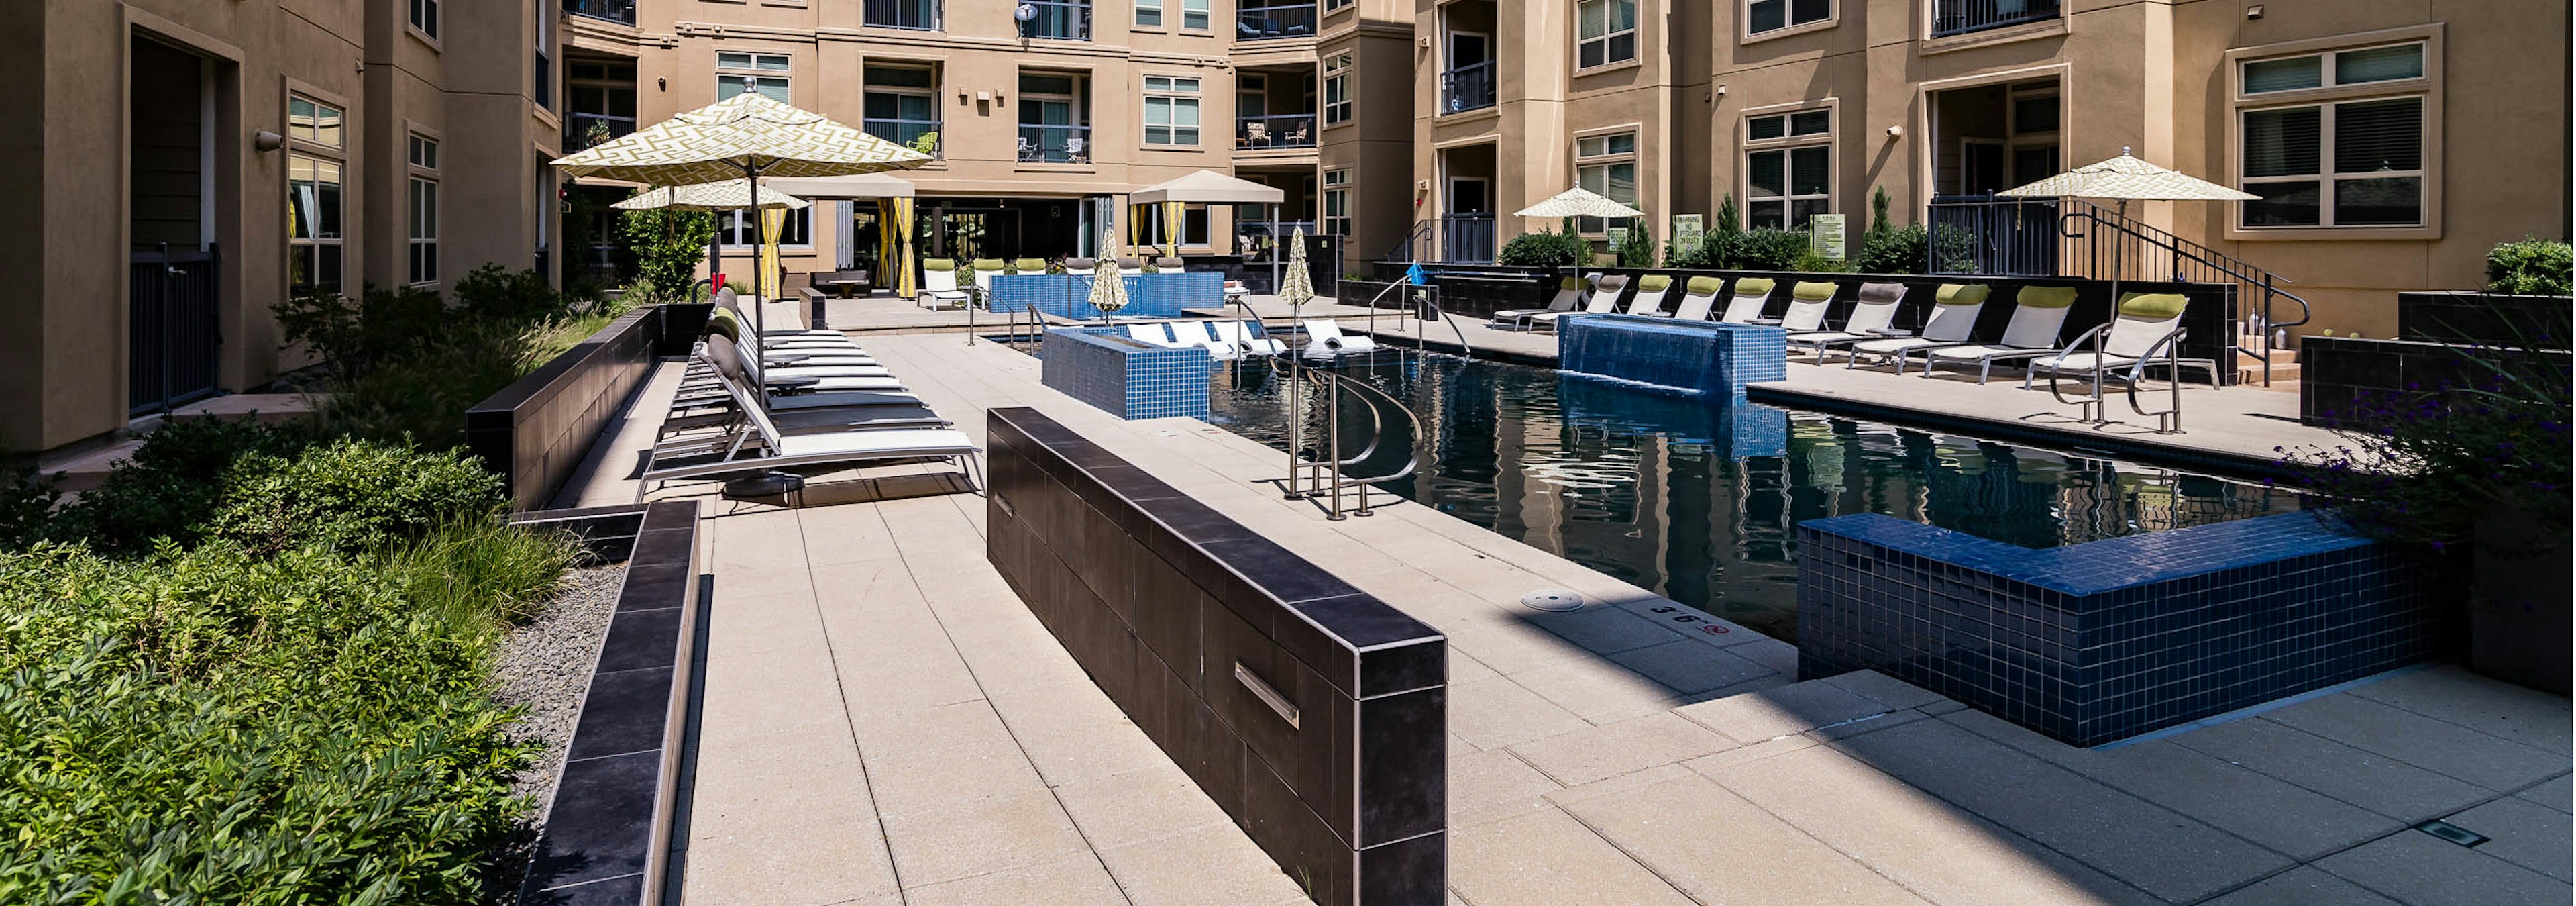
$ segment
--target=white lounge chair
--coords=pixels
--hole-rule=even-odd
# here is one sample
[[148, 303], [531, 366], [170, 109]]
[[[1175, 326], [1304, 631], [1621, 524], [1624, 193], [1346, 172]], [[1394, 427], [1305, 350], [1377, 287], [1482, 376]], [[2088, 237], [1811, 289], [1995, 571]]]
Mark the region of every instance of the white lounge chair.
[[954, 262], [948, 261], [935, 266], [926, 261], [923, 273], [923, 284], [919, 298], [925, 307], [936, 309], [964, 306], [970, 301], [970, 294], [958, 287]]
[[1818, 364], [1823, 364], [1829, 347], [1844, 346], [1866, 340], [1887, 338], [1906, 288], [1902, 283], [1864, 283], [1860, 290], [1857, 301], [1840, 329], [1792, 333], [1786, 339], [1791, 346], [1805, 346], [1813, 350]]
[[1673, 280], [1670, 276], [1658, 274], [1641, 276], [1637, 282], [1638, 289], [1624, 313], [1633, 316], [1661, 316], [1665, 314], [1661, 309], [1663, 299], [1668, 293]]
[[1214, 321], [1177, 321], [1170, 324], [1176, 341], [1183, 345], [1194, 346], [1207, 350], [1211, 357], [1219, 361], [1226, 361], [1238, 358], [1241, 353], [1238, 347], [1227, 341], [1216, 331]]
[[[1594, 280], [1591, 294], [1581, 314], [1608, 314], [1616, 311], [1618, 301], [1629, 280], [1623, 275], [1612, 275]], [[1553, 329], [1558, 319], [1576, 312], [1548, 312], [1534, 315], [1529, 319], [1533, 326]]]
[[815, 474], [890, 460], [937, 459], [961, 462], [973, 487], [983, 486], [976, 459], [981, 452], [967, 435], [948, 428], [901, 428], [796, 434], [782, 432], [758, 397], [756, 377], [739, 358], [728, 362], [718, 355], [708, 357], [745, 417], [744, 427], [721, 444], [699, 445], [705, 451], [673, 456], [654, 455], [640, 476], [639, 498], [652, 486], [674, 479], [743, 477], [770, 473]]
[[2058, 338], [2076, 295], [2076, 287], [2023, 286], [2016, 294], [2012, 316], [1999, 343], [1951, 346], [1926, 350], [1925, 378], [1930, 377], [1935, 365], [1978, 366], [1980, 384], [1988, 382], [1993, 364], [2005, 361], [2034, 359], [2058, 352]]
[[991, 308], [993, 279], [1000, 274], [1005, 264], [1001, 259], [975, 259], [971, 262], [975, 292], [975, 304], [988, 310]]
[[1341, 353], [1365, 352], [1375, 348], [1374, 339], [1365, 334], [1344, 334], [1337, 323], [1329, 319], [1311, 319], [1302, 323], [1310, 342], [1305, 349], [1308, 356], [1325, 357]]
[[1261, 355], [1276, 355], [1286, 351], [1286, 345], [1277, 339], [1260, 335], [1258, 322], [1248, 321], [1218, 321], [1212, 325], [1219, 336], [1246, 354]]
[[1983, 284], [1961, 285], [1943, 285], [1936, 294], [1932, 315], [1917, 336], [1860, 341], [1852, 345], [1853, 355], [1847, 360], [1846, 368], [1855, 367], [1861, 354], [1873, 355], [1883, 361], [1894, 360], [1901, 375], [1908, 355], [1940, 347], [1963, 345], [1969, 342], [1989, 289]]
[[1125, 331], [1129, 338], [1142, 343], [1163, 348], [1171, 348], [1181, 345], [1174, 337], [1169, 326], [1159, 321], [1149, 323], [1132, 323], [1125, 325]]
[[1715, 301], [1723, 286], [1721, 278], [1705, 276], [1693, 276], [1686, 281], [1684, 295], [1673, 315], [1677, 321], [1706, 321], [1714, 306]]
[[1834, 283], [1817, 281], [1801, 281], [1794, 286], [1790, 308], [1778, 324], [1791, 333], [1820, 331], [1838, 287]]
[[1491, 326], [1513, 329], [1530, 329], [1532, 317], [1572, 312], [1583, 300], [1584, 281], [1578, 277], [1565, 277], [1560, 282], [1560, 288], [1546, 308], [1505, 310], [1495, 312], [1490, 319]]
[[1748, 324], [1756, 323], [1761, 317], [1776, 283], [1770, 278], [1741, 278], [1736, 281], [1730, 300], [1720, 318], [1721, 323]]

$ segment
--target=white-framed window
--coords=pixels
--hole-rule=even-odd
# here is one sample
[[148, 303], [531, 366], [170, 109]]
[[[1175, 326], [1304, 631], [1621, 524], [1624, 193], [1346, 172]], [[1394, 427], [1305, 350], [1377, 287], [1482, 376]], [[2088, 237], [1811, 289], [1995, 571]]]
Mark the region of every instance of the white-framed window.
[[2239, 188], [2261, 198], [2239, 203], [2239, 229], [2322, 228], [2407, 228], [2429, 226], [2427, 149], [2433, 128], [2425, 40], [2242, 61], [2238, 68], [2237, 133]]
[[1577, 4], [1578, 20], [1578, 68], [1589, 68], [1636, 59], [1636, 26], [1637, 14], [1635, 0], [1580, 0]]
[[440, 224], [438, 167], [439, 143], [434, 139], [414, 133], [407, 136], [408, 194], [408, 253], [407, 282], [415, 285], [433, 283], [439, 280], [439, 252]]
[[1135, 0], [1134, 10], [1135, 26], [1151, 28], [1160, 28], [1164, 25], [1163, 14], [1163, 0]]
[[408, 20], [410, 25], [432, 39], [438, 38], [440, 25], [440, 0], [408, 0]]
[[1746, 122], [1746, 211], [1748, 227], [1804, 230], [1811, 215], [1832, 212], [1831, 110], [1821, 108], [1749, 117]]
[[1786, 28], [1824, 21], [1832, 17], [1832, 0], [1747, 0], [1745, 8], [1746, 35], [1757, 35]]
[[1144, 143], [1148, 145], [1193, 146], [1199, 144], [1200, 124], [1200, 79], [1192, 77], [1146, 76], [1144, 80]]
[[783, 104], [791, 103], [789, 71], [792, 67], [790, 56], [783, 54], [736, 52], [719, 52], [717, 62], [718, 100], [753, 91]]
[[[1578, 137], [1575, 142], [1577, 184], [1584, 189], [1633, 207], [1637, 201], [1637, 140], [1634, 131]], [[1628, 227], [1633, 218], [1577, 217], [1577, 231], [1586, 234], [1605, 234], [1609, 229]]]
[[[744, 209], [718, 212], [717, 230], [723, 246], [748, 248], [756, 245], [758, 224]], [[788, 211], [779, 233], [778, 243], [783, 247], [811, 246], [811, 214], [813, 207]]]
[[1351, 121], [1354, 105], [1349, 85], [1353, 63], [1353, 54], [1343, 52], [1328, 59], [1323, 64], [1322, 104], [1324, 123], [1330, 125]]
[[1328, 170], [1323, 174], [1322, 209], [1322, 229], [1327, 234], [1348, 236], [1351, 227], [1350, 200], [1352, 173], [1349, 169]]
[[1211, 13], [1210, 0], [1181, 0], [1182, 8], [1182, 19], [1181, 26], [1184, 30], [1199, 31], [1208, 31], [1211, 26]]
[[299, 95], [290, 95], [288, 106], [288, 134], [293, 143], [288, 155], [288, 218], [289, 284], [294, 292], [336, 293], [342, 289], [344, 228], [343, 224], [345, 131], [344, 112], [333, 105]]

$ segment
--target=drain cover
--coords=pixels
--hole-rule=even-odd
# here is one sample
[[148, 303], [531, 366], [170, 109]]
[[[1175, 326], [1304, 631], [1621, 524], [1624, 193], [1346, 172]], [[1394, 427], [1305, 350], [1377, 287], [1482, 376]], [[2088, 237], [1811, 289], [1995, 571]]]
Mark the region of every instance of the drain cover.
[[1535, 610], [1550, 612], [1569, 612], [1582, 609], [1586, 603], [1584, 599], [1578, 592], [1559, 588], [1543, 588], [1525, 594], [1520, 600], [1523, 605]]
[[2436, 837], [2466, 847], [2474, 847], [2489, 840], [2488, 837], [2440, 820], [2431, 820], [2415, 826], [2417, 829]]

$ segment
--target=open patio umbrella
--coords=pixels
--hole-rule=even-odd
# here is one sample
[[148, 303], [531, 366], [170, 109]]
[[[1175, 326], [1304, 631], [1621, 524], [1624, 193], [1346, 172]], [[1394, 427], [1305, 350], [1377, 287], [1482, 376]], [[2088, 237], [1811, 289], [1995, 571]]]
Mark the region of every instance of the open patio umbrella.
[[[2125, 220], [2126, 204], [2132, 200], [2189, 200], [2234, 201], [2255, 200], [2260, 197], [2162, 167], [2132, 156], [2127, 145], [2118, 156], [1995, 194], [2004, 197], [2043, 198], [2097, 198], [2117, 201], [2120, 219]], [[2114, 242], [2111, 289], [2115, 306], [2118, 301], [2118, 284], [2121, 273], [2120, 244]]]
[[[811, 113], [747, 91], [552, 162], [565, 175], [606, 177], [667, 185], [690, 185], [741, 176], [748, 195], [762, 175], [804, 177], [841, 176], [918, 168], [931, 160], [927, 155]], [[755, 273], [755, 297], [766, 291]]]
[[[660, 209], [713, 212], [752, 208], [793, 210], [808, 207], [810, 203], [767, 187], [759, 187], [756, 205], [749, 203], [744, 183], [729, 181], [652, 188], [610, 205], [617, 210], [639, 210]], [[722, 235], [720, 230], [710, 238], [709, 258], [710, 274], [716, 273], [721, 260]]]
[[1588, 217], [1621, 218], [1644, 217], [1645, 212], [1577, 186], [1517, 212], [1514, 216], [1527, 217]]

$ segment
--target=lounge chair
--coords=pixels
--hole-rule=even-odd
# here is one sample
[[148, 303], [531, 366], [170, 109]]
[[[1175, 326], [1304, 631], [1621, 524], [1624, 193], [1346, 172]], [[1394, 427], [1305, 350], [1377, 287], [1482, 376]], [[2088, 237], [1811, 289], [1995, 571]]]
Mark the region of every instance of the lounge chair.
[[[1617, 310], [1618, 301], [1629, 280], [1625, 275], [1612, 275], [1596, 279], [1590, 296], [1581, 314], [1610, 314]], [[1529, 319], [1533, 326], [1553, 329], [1558, 319], [1577, 312], [1547, 312], [1533, 315]]]
[[[900, 395], [851, 394], [838, 405], [798, 407], [782, 410], [770, 405], [773, 422], [786, 435], [870, 428], [921, 427], [947, 427], [951, 423], [908, 394]], [[694, 407], [705, 410], [694, 414], [676, 414], [664, 421], [661, 436], [713, 428], [738, 427], [746, 415], [731, 403], [735, 395], [728, 393], [725, 407]], [[698, 344], [692, 358], [707, 365], [716, 380], [727, 380], [727, 374], [743, 374], [739, 355], [732, 345], [720, 341]]]
[[749, 344], [763, 366], [790, 366], [800, 364], [876, 364], [875, 359], [847, 337], [775, 340], [744, 329], [738, 315], [729, 310], [718, 308], [709, 318], [707, 330], [739, 343]]
[[755, 379], [744, 361], [709, 355], [709, 362], [745, 417], [745, 425], [724, 444], [705, 447], [706, 452], [672, 456], [654, 455], [642, 473], [638, 496], [659, 483], [676, 479], [744, 477], [771, 473], [816, 474], [892, 460], [938, 459], [960, 461], [973, 487], [983, 486], [976, 459], [981, 452], [967, 435], [949, 428], [905, 428], [790, 434], [782, 430], [758, 398]]
[[1176, 257], [1158, 257], [1152, 262], [1158, 272], [1167, 273], [1177, 273], [1185, 271], [1186, 265], [1184, 259]]
[[1817, 281], [1802, 281], [1793, 286], [1791, 306], [1778, 325], [1792, 333], [1820, 331], [1838, 288], [1834, 283]]
[[[2160, 294], [2126, 293], [2121, 298], [2112, 322], [2090, 329], [2067, 343], [2054, 358], [2035, 360], [2025, 377], [2025, 388], [2037, 373], [2044, 371], [2052, 375], [2052, 393], [2059, 375], [2072, 374], [2093, 377], [2096, 399], [2100, 396], [2101, 380], [2121, 370], [2130, 372], [2124, 380], [2133, 386], [2147, 365], [2171, 364], [2177, 372], [2184, 366], [2199, 366], [2211, 373], [2213, 386], [2219, 381], [2214, 360], [2174, 358], [2175, 348], [2186, 333], [2179, 323], [2188, 299], [2179, 293]], [[2089, 342], [2094, 349], [2082, 351]], [[2178, 372], [2170, 377], [2179, 382]]]
[[1245, 353], [1257, 355], [1276, 355], [1286, 351], [1286, 345], [1277, 339], [1262, 335], [1262, 329], [1257, 321], [1217, 321], [1212, 325], [1219, 336]]
[[1720, 319], [1721, 323], [1750, 324], [1757, 322], [1761, 317], [1776, 283], [1770, 278], [1743, 278], [1736, 280], [1732, 295]]
[[1143, 265], [1140, 259], [1131, 257], [1122, 257], [1117, 259], [1118, 274], [1123, 277], [1135, 277], [1143, 274]]
[[1000, 259], [974, 259], [971, 264], [976, 297], [976, 304], [989, 310], [991, 305], [992, 280], [1004, 270], [1004, 262]]
[[926, 307], [936, 309], [966, 305], [970, 300], [970, 294], [958, 288], [954, 261], [947, 259], [928, 259], [923, 262], [923, 283], [919, 297], [920, 303]]
[[1857, 302], [1840, 329], [1834, 330], [1793, 333], [1786, 338], [1791, 346], [1806, 346], [1813, 350], [1818, 364], [1823, 364], [1828, 349], [1837, 346], [1845, 346], [1865, 340], [1887, 338], [1890, 334], [1890, 329], [1906, 289], [1902, 283], [1864, 283], [1860, 289]]
[[1935, 365], [1977, 365], [1980, 385], [1988, 381], [1993, 364], [2004, 361], [2035, 359], [2058, 351], [2058, 338], [2077, 291], [2073, 286], [2023, 286], [2016, 294], [2013, 314], [1999, 342], [1945, 347], [1927, 350], [1924, 377], [1929, 378]]
[[1010, 268], [1013, 273], [1021, 275], [1036, 275], [1043, 274], [1048, 270], [1045, 260], [1033, 258], [1022, 258], [1013, 260]]
[[1097, 269], [1098, 259], [1090, 257], [1072, 257], [1065, 259], [1064, 266], [1066, 273], [1088, 275]]
[[1565, 277], [1560, 282], [1560, 288], [1546, 308], [1538, 309], [1521, 309], [1497, 311], [1491, 317], [1490, 326], [1527, 330], [1531, 325], [1530, 319], [1538, 315], [1569, 312], [1582, 302], [1584, 281], [1579, 277]]
[[1196, 346], [1207, 350], [1212, 358], [1221, 361], [1233, 360], [1241, 356], [1241, 350], [1222, 336], [1216, 329], [1215, 322], [1202, 320], [1171, 322], [1170, 326], [1176, 340], [1184, 345]]
[[1337, 323], [1329, 319], [1309, 319], [1302, 324], [1309, 339], [1306, 355], [1325, 358], [1338, 353], [1363, 352], [1372, 350], [1376, 347], [1373, 338], [1365, 334], [1344, 334]]
[[1868, 354], [1897, 362], [1897, 372], [1902, 375], [1907, 355], [1940, 347], [1964, 345], [1969, 342], [1988, 292], [1985, 285], [1944, 284], [1936, 293], [1933, 313], [1917, 336], [1861, 341], [1852, 345], [1853, 352], [1846, 364], [1847, 368], [1856, 367], [1859, 355]]
[[1638, 289], [1624, 313], [1633, 316], [1662, 316], [1661, 305], [1673, 281], [1671, 276], [1656, 274], [1641, 276], [1637, 282]]
[[1723, 286], [1723, 280], [1717, 277], [1693, 276], [1686, 282], [1684, 296], [1673, 315], [1678, 321], [1706, 321]]
[[1169, 325], [1161, 322], [1151, 323], [1132, 323], [1125, 325], [1125, 331], [1130, 339], [1153, 346], [1165, 348], [1175, 348], [1182, 345], [1174, 336]]

